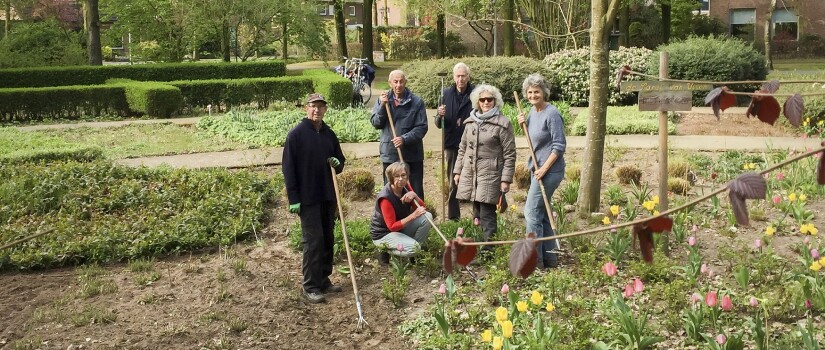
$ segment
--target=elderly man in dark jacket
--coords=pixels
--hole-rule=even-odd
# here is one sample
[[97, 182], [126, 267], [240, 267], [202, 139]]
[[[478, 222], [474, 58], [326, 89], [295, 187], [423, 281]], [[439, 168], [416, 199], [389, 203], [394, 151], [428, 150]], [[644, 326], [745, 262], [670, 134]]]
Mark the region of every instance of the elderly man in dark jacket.
[[341, 291], [341, 287], [332, 284], [329, 278], [333, 268], [334, 222], [337, 202], [330, 167], [334, 167], [337, 174], [343, 170], [345, 160], [337, 135], [322, 121], [328, 106], [321, 94], [310, 94], [306, 106], [307, 116], [288, 133], [283, 152], [282, 168], [289, 205], [289, 211], [300, 216], [302, 232], [303, 258], [302, 266], [304, 295], [309, 302], [316, 303], [324, 302], [326, 293]]
[[[423, 139], [428, 130], [427, 118], [424, 104], [420, 97], [413, 94], [406, 86], [407, 81], [404, 72], [400, 70], [394, 70], [389, 75], [390, 92], [382, 92], [372, 111], [371, 124], [377, 129], [381, 129], [380, 144], [380, 158], [383, 164], [384, 173], [388, 165], [400, 161], [397, 148], [402, 152], [403, 160], [409, 167], [409, 181], [415, 193], [422, 199], [424, 198], [423, 184], [423, 162], [424, 158]], [[393, 135], [384, 104], [388, 104], [395, 128], [396, 138]], [[386, 174], [384, 180], [385, 185], [387, 181]]]
[[456, 160], [460, 141], [465, 128], [464, 123], [469, 116], [473, 108], [469, 96], [474, 87], [470, 82], [470, 69], [464, 62], [459, 62], [453, 68], [453, 78], [455, 85], [442, 91], [443, 96], [442, 105], [438, 106], [435, 121], [436, 127], [441, 128], [443, 122], [445, 135], [444, 146], [445, 158], [447, 166], [446, 173], [450, 181], [450, 187], [446, 217], [450, 220], [459, 220], [460, 216], [459, 202], [456, 198], [456, 188], [451, 176]]

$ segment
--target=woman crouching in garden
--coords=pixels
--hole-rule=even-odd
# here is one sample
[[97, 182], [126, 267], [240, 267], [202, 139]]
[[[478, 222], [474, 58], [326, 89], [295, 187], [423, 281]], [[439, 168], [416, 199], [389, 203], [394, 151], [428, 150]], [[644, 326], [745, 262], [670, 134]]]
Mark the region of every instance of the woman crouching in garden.
[[[409, 173], [406, 163], [394, 162], [387, 167], [385, 173], [388, 182], [379, 193], [376, 200], [375, 209], [370, 225], [370, 234], [374, 245], [387, 248], [380, 256], [380, 262], [385, 264], [389, 262], [389, 254], [404, 257], [413, 257], [420, 249], [420, 245], [426, 241], [431, 227], [432, 214], [427, 211], [422, 200], [416, 194], [409, 185], [408, 177]], [[417, 208], [413, 200], [420, 204]]]
[[500, 108], [503, 104], [502, 95], [496, 87], [483, 84], [478, 86], [471, 92], [470, 97], [473, 109], [465, 123], [465, 129], [460, 142], [457, 158], [453, 172], [457, 190], [456, 199], [472, 202], [474, 210], [480, 219], [484, 241], [489, 241], [497, 231], [497, 205], [502, 197], [509, 191], [514, 172], [516, 157], [515, 139], [512, 125], [507, 117], [501, 113]]

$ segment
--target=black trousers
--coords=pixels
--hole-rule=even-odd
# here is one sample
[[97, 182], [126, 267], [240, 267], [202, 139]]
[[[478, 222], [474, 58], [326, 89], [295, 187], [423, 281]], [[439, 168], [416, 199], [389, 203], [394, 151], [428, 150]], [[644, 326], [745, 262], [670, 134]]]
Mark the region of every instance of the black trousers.
[[[472, 201], [474, 212], [478, 215], [483, 234], [484, 241], [489, 241], [497, 233], [497, 209], [495, 204], [490, 204], [474, 201]], [[484, 246], [485, 248], [492, 246]]]
[[[424, 200], [423, 179], [423, 161], [418, 162], [406, 162], [409, 168], [409, 172], [408, 176], [409, 182], [412, 187], [413, 191], [418, 195], [418, 197]], [[382, 173], [384, 177], [384, 184], [387, 184], [388, 180], [386, 176], [386, 168], [392, 163], [383, 163], [383, 169]]]
[[449, 185], [449, 191], [446, 217], [450, 220], [460, 220], [460, 209], [459, 202], [456, 198], [457, 191], [457, 187], [454, 181], [454, 176], [453, 171], [457, 158], [458, 148], [445, 148], [446, 174]]
[[302, 260], [303, 287], [306, 292], [316, 293], [322, 291], [331, 285], [330, 277], [333, 267], [334, 223], [336, 211], [336, 201], [324, 201], [319, 204], [306, 206], [302, 204], [300, 214], [302, 230], [303, 262]]

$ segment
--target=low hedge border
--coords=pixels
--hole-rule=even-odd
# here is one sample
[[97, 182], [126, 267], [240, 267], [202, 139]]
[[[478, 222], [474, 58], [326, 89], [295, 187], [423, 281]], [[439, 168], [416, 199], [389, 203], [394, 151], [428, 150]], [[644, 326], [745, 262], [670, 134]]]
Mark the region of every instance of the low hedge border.
[[183, 97], [180, 89], [174, 86], [162, 83], [150, 82], [137, 82], [124, 84], [124, 89], [126, 100], [131, 111], [147, 115], [151, 117], [167, 118], [181, 109], [183, 102]]
[[315, 92], [324, 95], [331, 107], [340, 108], [345, 108], [350, 104], [353, 92], [352, 83], [349, 79], [343, 77], [331, 71], [324, 69], [310, 69], [303, 71], [303, 75], [312, 79]]
[[0, 70], [0, 88], [44, 87], [57, 86], [88, 85], [104, 84], [108, 79], [117, 78], [122, 78], [140, 81], [171, 81], [196, 79], [239, 79], [246, 78], [279, 77], [286, 76], [286, 66], [283, 61], [275, 60], [236, 63], [180, 63], [158, 64], [56, 67], [22, 68]]
[[66, 86], [56, 87], [0, 89], [0, 123], [8, 123], [38, 121], [45, 119], [75, 119], [85, 115], [91, 115], [95, 116], [116, 114], [122, 116], [127, 115], [129, 110], [122, 85], [94, 85], [92, 86]]
[[224, 107], [228, 110], [233, 106], [255, 103], [261, 108], [266, 108], [271, 103], [278, 100], [293, 101], [302, 101], [307, 95], [313, 91], [313, 80], [305, 77], [296, 77], [238, 79], [232, 80], [203, 80], [173, 81], [166, 84], [179, 88], [182, 94], [184, 107], [193, 108], [205, 108], [210, 105], [216, 108]]

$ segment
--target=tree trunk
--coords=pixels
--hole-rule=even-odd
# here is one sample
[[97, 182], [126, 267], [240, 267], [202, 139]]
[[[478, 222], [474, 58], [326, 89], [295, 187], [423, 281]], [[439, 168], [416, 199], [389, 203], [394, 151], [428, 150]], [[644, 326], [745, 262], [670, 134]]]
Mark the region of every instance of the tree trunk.
[[505, 0], [504, 5], [504, 11], [503, 15], [504, 19], [502, 35], [503, 51], [503, 56], [513, 56], [515, 53], [515, 36], [513, 22], [515, 17], [514, 13], [515, 9], [515, 0]]
[[620, 36], [618, 37], [619, 42], [619, 46], [629, 47], [630, 39], [629, 31], [630, 21], [630, 4], [624, 4], [620, 12], [619, 23]]
[[608, 6], [606, 0], [591, 0], [590, 57], [590, 78], [589, 107], [587, 111], [588, 124], [586, 134], [586, 148], [577, 203], [580, 216], [585, 217], [592, 212], [597, 211], [599, 207], [606, 125], [606, 115], [609, 95], [608, 80], [610, 75], [609, 68], [609, 59], [608, 38], [620, 0], [611, 0]]
[[10, 34], [11, 24], [11, 5], [10, 0], [6, 0], [5, 3], [5, 13], [4, 34], [4, 38], [8, 38]]
[[100, 31], [99, 4], [99, 0], [85, 0], [85, 21], [88, 26], [88, 41], [87, 45], [88, 61], [90, 65], [102, 65], [103, 61], [102, 54]]
[[444, 13], [440, 13], [437, 17], [436, 22], [437, 37], [436, 44], [437, 45], [436, 52], [436, 58], [444, 58], [446, 55], [446, 32], [445, 17]]
[[669, 2], [661, 4], [662, 20], [662, 43], [667, 44], [669, 41], [671, 29], [671, 10], [672, 8]]
[[365, 10], [362, 14], [363, 27], [362, 50], [363, 48], [362, 55], [367, 58], [369, 63], [374, 66], [373, 55], [372, 57], [373, 45], [373, 29], [371, 15], [371, 11], [365, 11], [369, 8], [373, 8], [373, 0], [365, 0], [363, 5]]
[[228, 22], [224, 20], [221, 27], [220, 32], [220, 40], [222, 56], [222, 60], [225, 62], [230, 62], [231, 58], [230, 30]]
[[288, 27], [287, 22], [288, 21], [284, 20], [281, 25], [282, 25], [282, 33], [281, 37], [282, 51], [282, 58], [285, 62], [288, 58]]
[[776, 5], [776, 0], [771, 0], [765, 19], [764, 42], [765, 47], [766, 67], [767, 69], [772, 70], [773, 68], [772, 60], [771, 41], [771, 33], [772, 15], [775, 9]]
[[334, 5], [335, 10], [334, 17], [335, 24], [337, 41], [339, 48], [338, 52], [340, 57], [347, 57], [349, 56], [347, 48], [346, 37], [346, 31], [344, 15], [344, 4], [343, 0], [335, 0]]

